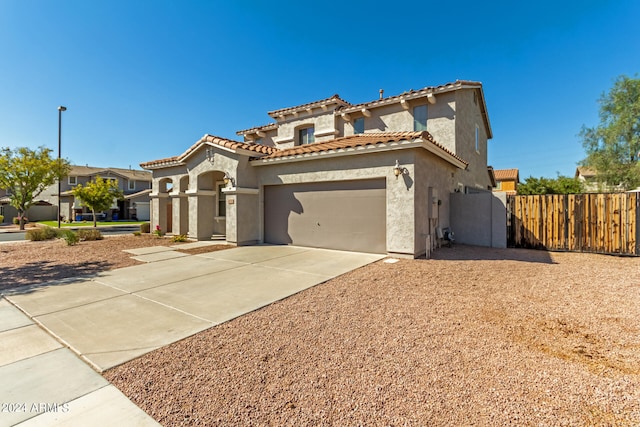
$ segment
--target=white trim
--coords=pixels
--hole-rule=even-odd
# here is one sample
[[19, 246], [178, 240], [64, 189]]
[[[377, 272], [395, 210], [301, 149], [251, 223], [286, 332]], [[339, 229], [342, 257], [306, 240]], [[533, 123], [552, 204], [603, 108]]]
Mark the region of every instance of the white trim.
[[235, 194], [241, 194], [256, 195], [260, 193], [259, 189], [253, 188], [233, 187], [229, 187], [227, 188], [223, 188], [222, 191], [223, 193], [232, 195]]
[[291, 142], [293, 142], [295, 138], [295, 136], [284, 136], [282, 137], [275, 137], [272, 139], [274, 143], [279, 144]]
[[[135, 190], [136, 186], [136, 180], [128, 180], [128, 190]], [[133, 187], [132, 185], [133, 183]]]
[[327, 128], [325, 129], [321, 129], [313, 132], [315, 137], [319, 137], [331, 135], [338, 135], [339, 133], [340, 132], [336, 129], [332, 128]]
[[214, 190], [189, 190], [185, 192], [186, 195], [191, 196], [216, 196], [217, 192]]
[[151, 193], [150, 192], [149, 197], [154, 198], [167, 198], [169, 197], [169, 193], [164, 192], [162, 193]]
[[[77, 185], [78, 183], [77, 176], [68, 176], [68, 185]], [[71, 182], [71, 180], [73, 177], [75, 182]]]

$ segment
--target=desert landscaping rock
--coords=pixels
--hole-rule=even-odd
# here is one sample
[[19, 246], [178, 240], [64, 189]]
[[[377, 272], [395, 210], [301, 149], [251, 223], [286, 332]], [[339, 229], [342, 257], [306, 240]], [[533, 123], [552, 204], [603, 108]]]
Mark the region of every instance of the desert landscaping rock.
[[528, 425], [545, 426], [568, 425], [640, 425], [640, 259], [589, 254], [563, 253], [508, 249], [500, 250], [459, 246], [437, 250], [433, 260], [402, 260], [393, 264], [377, 262], [107, 371], [105, 377], [163, 425]]
[[[395, 263], [377, 262], [109, 370], [103, 375], [162, 425], [410, 425], [640, 426], [640, 259], [590, 254], [545, 252], [517, 249], [502, 250], [457, 246], [437, 250], [431, 260], [400, 260]], [[126, 236], [68, 247], [62, 242], [1, 244], [1, 290], [137, 264], [121, 249], [174, 244], [168, 239]], [[190, 255], [229, 247], [220, 246], [183, 250]]]

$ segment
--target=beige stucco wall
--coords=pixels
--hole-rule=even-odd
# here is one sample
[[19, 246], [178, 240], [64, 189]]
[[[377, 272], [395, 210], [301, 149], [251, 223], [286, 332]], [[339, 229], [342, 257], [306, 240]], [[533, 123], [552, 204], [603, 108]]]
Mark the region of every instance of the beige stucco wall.
[[298, 145], [297, 136], [298, 130], [305, 127], [314, 126], [315, 142], [320, 142], [330, 140], [336, 138], [336, 118], [334, 115], [335, 105], [324, 111], [315, 108], [311, 114], [305, 112], [299, 113], [298, 117], [289, 116], [284, 120], [278, 121], [277, 137], [274, 138], [275, 146], [281, 149], [290, 148]]
[[[453, 167], [420, 147], [390, 152], [373, 153], [314, 160], [311, 166], [309, 161], [285, 163], [256, 167], [260, 170], [259, 177], [259, 185], [262, 190], [267, 185], [380, 178], [386, 179], [387, 241], [387, 252], [400, 255], [417, 256], [424, 252], [425, 214], [426, 188], [430, 185], [437, 187], [444, 198], [452, 186], [450, 177]], [[392, 170], [396, 160], [410, 172], [406, 175], [396, 178]], [[261, 192], [260, 198], [261, 228], [263, 221], [263, 197]], [[446, 205], [440, 215], [448, 215], [448, 196]], [[422, 170], [417, 172], [415, 167], [416, 161]], [[261, 241], [265, 233], [260, 230]]]
[[[479, 97], [477, 103], [474, 103], [474, 93], [475, 89], [463, 89], [455, 92], [457, 112], [455, 124], [455, 132], [456, 154], [461, 157], [469, 163], [467, 170], [457, 176], [465, 186], [474, 187], [485, 190], [489, 189], [491, 184], [487, 169], [487, 137], [488, 131], [485, 126], [481, 113], [481, 107]], [[477, 125], [479, 132], [479, 150], [476, 152], [475, 139], [475, 131]]]
[[[445, 161], [429, 153], [417, 151], [416, 160], [415, 221], [416, 236], [414, 249], [416, 254], [424, 254], [426, 250], [426, 237], [431, 234], [432, 240], [436, 238], [435, 228], [444, 228], [450, 226], [450, 210], [449, 195], [454, 191], [456, 183], [455, 174], [459, 169]], [[437, 199], [434, 203], [430, 196]]]

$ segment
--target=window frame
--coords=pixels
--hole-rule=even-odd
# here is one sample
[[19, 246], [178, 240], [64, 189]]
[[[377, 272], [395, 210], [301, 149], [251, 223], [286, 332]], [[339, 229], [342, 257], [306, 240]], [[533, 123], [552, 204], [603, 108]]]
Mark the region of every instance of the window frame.
[[[413, 130], [417, 132], [427, 131], [428, 115], [428, 108], [427, 104], [420, 104], [422, 105], [417, 105], [413, 107], [412, 111], [413, 119]], [[424, 108], [424, 117], [418, 117], [418, 111], [422, 111]], [[424, 119], [424, 124], [419, 120]]]
[[480, 144], [479, 131], [479, 127], [476, 123], [475, 128], [475, 148], [477, 153], [480, 153]]
[[[307, 126], [301, 127], [297, 129], [297, 136], [298, 138], [297, 145], [307, 145], [315, 143], [315, 129], [314, 125]], [[306, 137], [307, 142], [303, 142], [303, 132]], [[308, 131], [311, 130], [311, 132]]]
[[[216, 181], [216, 206], [215, 219], [226, 219], [226, 196], [222, 190], [226, 188], [226, 184], [222, 181]], [[221, 216], [221, 201], [223, 204], [223, 211]]]
[[[364, 134], [365, 128], [365, 118], [363, 117], [357, 117], [359, 118], [355, 118], [353, 124], [354, 134]], [[361, 122], [361, 129], [357, 129], [360, 127], [356, 125]]]
[[[68, 185], [77, 185], [78, 183], [77, 176], [68, 176]], [[73, 183], [72, 181], [73, 178]]]
[[128, 190], [135, 190], [136, 188], [136, 181], [134, 180], [128, 180]]

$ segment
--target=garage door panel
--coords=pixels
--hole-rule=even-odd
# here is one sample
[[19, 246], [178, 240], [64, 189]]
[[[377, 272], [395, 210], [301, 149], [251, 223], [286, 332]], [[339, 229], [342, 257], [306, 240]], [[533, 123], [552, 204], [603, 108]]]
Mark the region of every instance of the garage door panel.
[[386, 191], [384, 179], [372, 180], [296, 184], [265, 187], [265, 241], [269, 243], [286, 244], [378, 253], [386, 253]]

